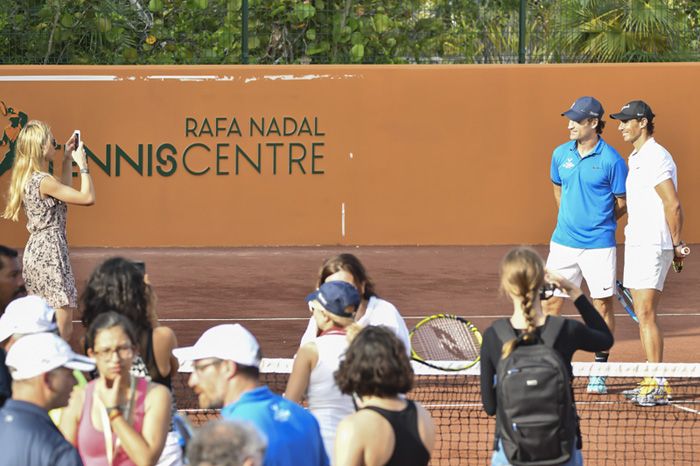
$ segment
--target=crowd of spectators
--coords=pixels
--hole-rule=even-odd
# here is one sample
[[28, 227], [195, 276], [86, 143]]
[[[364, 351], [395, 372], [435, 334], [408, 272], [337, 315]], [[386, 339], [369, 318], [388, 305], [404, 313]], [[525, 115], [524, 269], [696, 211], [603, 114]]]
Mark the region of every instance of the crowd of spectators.
[[[0, 245], [0, 394], [0, 441], [10, 454], [0, 458], [0, 464], [65, 465], [295, 465], [308, 466], [378, 464], [427, 465], [434, 442], [434, 426], [427, 411], [407, 396], [413, 383], [407, 327], [394, 305], [377, 297], [374, 284], [359, 260], [351, 254], [342, 254], [326, 261], [319, 272], [318, 285], [306, 298], [312, 318], [303, 337], [285, 394], [275, 393], [260, 381], [261, 348], [255, 336], [239, 324], [216, 325], [203, 333], [193, 346], [177, 348], [176, 333], [158, 322], [155, 294], [140, 263], [115, 256], [94, 268], [79, 299], [84, 335], [77, 353], [64, 341], [56, 311], [43, 296], [27, 295], [17, 251]], [[199, 407], [220, 409], [222, 420], [208, 422], [195, 431], [176, 413], [172, 380], [176, 372], [189, 372], [188, 385], [198, 397]]]

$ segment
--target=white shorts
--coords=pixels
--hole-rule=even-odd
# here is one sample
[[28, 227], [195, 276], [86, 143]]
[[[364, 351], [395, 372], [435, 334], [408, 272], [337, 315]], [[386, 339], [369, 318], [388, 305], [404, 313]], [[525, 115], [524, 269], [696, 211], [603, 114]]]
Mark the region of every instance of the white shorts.
[[[616, 272], [616, 247], [587, 249], [573, 248], [550, 242], [550, 251], [546, 265], [547, 270], [558, 273], [580, 288], [583, 279], [585, 279], [592, 298], [600, 299], [612, 296], [614, 291]], [[563, 292], [556, 290], [554, 296], [568, 296]]]
[[667, 274], [674, 257], [674, 252], [670, 249], [662, 249], [657, 246], [625, 246], [623, 285], [631, 289], [655, 289], [662, 292]]

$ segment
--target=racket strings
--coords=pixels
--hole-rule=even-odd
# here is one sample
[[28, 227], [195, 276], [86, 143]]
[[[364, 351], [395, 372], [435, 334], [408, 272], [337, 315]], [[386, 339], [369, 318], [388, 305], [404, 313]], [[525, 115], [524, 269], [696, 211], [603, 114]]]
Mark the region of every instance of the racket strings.
[[443, 317], [429, 320], [415, 330], [411, 343], [413, 350], [422, 358], [426, 360], [459, 361], [473, 361], [479, 357], [480, 349], [480, 343], [477, 336], [468, 325], [456, 319]]

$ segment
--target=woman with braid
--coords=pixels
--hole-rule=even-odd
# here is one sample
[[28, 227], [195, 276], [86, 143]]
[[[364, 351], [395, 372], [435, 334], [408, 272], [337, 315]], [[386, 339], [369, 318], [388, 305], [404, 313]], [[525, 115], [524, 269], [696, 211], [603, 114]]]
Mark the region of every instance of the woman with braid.
[[[545, 271], [543, 259], [533, 250], [525, 247], [519, 247], [510, 251], [502, 261], [500, 273], [500, 290], [513, 302], [513, 312], [509, 322], [517, 335], [521, 336], [522, 345], [533, 341], [540, 336], [551, 320], [543, 313], [540, 300], [540, 292], [548, 284], [567, 293], [573, 301], [583, 320], [583, 324], [576, 320], [566, 319], [553, 347], [560, 355], [568, 368], [570, 378], [573, 377], [571, 362], [574, 352], [580, 349], [591, 352], [608, 350], [613, 344], [613, 336], [603, 319], [579, 288], [569, 281], [559, 275]], [[496, 374], [499, 361], [507, 357], [514, 350], [516, 338], [503, 344], [492, 325], [484, 333], [481, 351], [481, 393], [484, 410], [490, 415], [495, 415], [497, 408], [496, 385]], [[497, 431], [491, 465], [505, 465], [509, 464]], [[580, 430], [577, 428], [578, 436], [575, 454], [571, 458], [564, 466], [582, 465]]]

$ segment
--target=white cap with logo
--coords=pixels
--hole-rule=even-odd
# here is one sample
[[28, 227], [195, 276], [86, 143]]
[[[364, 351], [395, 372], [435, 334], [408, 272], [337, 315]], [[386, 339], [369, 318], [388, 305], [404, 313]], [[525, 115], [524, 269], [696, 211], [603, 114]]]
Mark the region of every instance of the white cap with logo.
[[90, 371], [95, 368], [95, 364], [90, 358], [74, 353], [68, 344], [56, 334], [50, 333], [39, 333], [25, 336], [16, 341], [10, 348], [6, 357], [6, 364], [14, 380], [22, 380], [32, 378], [60, 367], [82, 371]]
[[230, 360], [242, 365], [256, 367], [260, 366], [260, 348], [256, 339], [249, 331], [239, 324], [223, 324], [211, 328], [204, 332], [193, 346], [174, 349], [173, 353], [180, 363], [180, 372], [192, 372], [192, 362], [201, 359], [214, 358], [224, 360]]
[[30, 295], [25, 297], [19, 298], [10, 302], [6, 308], [5, 312], [0, 319], [0, 341], [4, 341], [14, 334], [21, 334], [25, 335], [30, 334], [55, 331], [57, 328], [55, 321], [55, 311], [42, 297]]

